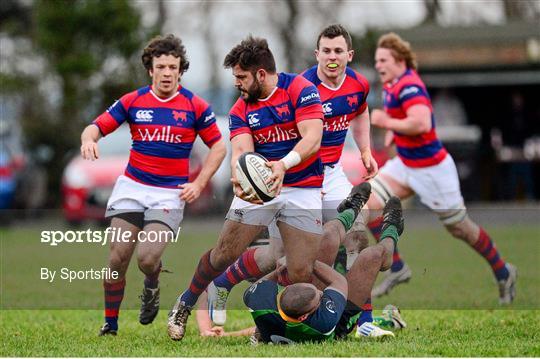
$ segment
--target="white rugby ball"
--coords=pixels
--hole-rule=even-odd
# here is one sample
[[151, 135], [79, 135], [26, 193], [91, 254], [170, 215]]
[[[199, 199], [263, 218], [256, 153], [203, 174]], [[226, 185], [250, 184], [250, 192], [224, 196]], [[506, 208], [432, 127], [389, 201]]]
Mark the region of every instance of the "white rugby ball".
[[268, 202], [275, 198], [275, 192], [270, 190], [272, 183], [269, 184], [265, 182], [270, 178], [272, 173], [271, 169], [264, 164], [268, 162], [265, 157], [255, 152], [246, 152], [239, 157], [236, 166], [236, 177], [242, 189], [246, 193], [254, 193], [258, 198], [264, 202]]

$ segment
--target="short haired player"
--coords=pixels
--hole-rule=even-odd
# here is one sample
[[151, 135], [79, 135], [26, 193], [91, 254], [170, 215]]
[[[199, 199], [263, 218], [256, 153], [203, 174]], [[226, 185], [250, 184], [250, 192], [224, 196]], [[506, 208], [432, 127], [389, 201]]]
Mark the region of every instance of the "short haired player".
[[[190, 203], [196, 200], [225, 157], [226, 148], [215, 121], [215, 116], [208, 103], [179, 84], [182, 75], [189, 67], [185, 49], [180, 39], [172, 35], [152, 39], [143, 51], [142, 61], [152, 80], [151, 85], [140, 88], [123, 96], [85, 128], [81, 136], [81, 153], [84, 159], [95, 160], [99, 158], [98, 140], [116, 129], [125, 122], [130, 126], [133, 141], [126, 170], [118, 179], [107, 204], [106, 217], [111, 218], [111, 227], [116, 228], [127, 235], [127, 241], [110, 243], [109, 268], [119, 273], [119, 278], [104, 280], [105, 304], [105, 323], [100, 331], [100, 335], [116, 335], [118, 328], [118, 315], [126, 284], [125, 275], [131, 258], [136, 248], [138, 266], [145, 276], [139, 322], [144, 325], [151, 323], [157, 315], [159, 308], [159, 274], [161, 270], [161, 257], [167, 242], [138, 242], [139, 232], [167, 232], [172, 235], [167, 238], [173, 238], [182, 220], [185, 203]], [[188, 182], [190, 153], [196, 136], [200, 136], [210, 150], [200, 173], [193, 182]]]

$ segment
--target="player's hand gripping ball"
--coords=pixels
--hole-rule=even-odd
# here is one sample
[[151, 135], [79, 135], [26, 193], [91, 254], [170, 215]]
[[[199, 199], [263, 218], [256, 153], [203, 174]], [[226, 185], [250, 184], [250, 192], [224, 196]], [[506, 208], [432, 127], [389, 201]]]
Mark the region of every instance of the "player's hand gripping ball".
[[267, 159], [260, 154], [253, 152], [246, 152], [240, 156], [236, 164], [236, 177], [242, 189], [246, 193], [255, 193], [256, 197], [264, 202], [268, 202], [275, 198], [275, 192], [270, 190], [274, 182], [266, 183], [272, 174], [272, 170], [266, 166]]

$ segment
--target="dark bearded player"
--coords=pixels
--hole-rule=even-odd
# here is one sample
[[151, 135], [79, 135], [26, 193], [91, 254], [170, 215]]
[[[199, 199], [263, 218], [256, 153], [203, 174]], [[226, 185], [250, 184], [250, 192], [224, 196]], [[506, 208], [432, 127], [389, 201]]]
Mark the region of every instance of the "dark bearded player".
[[[235, 196], [215, 248], [204, 254], [197, 267], [189, 287], [179, 297], [169, 317], [168, 332], [171, 339], [180, 341], [184, 336], [188, 317], [198, 298], [212, 280], [220, 274], [241, 255], [264, 227], [276, 220], [284, 242], [290, 282], [310, 282], [314, 262], [318, 251], [322, 233], [321, 190], [323, 179], [322, 163], [319, 154], [323, 123], [323, 113], [317, 89], [302, 76], [276, 72], [275, 62], [266, 40], [250, 36], [230, 51], [224, 62], [224, 67], [232, 69], [236, 86], [241, 91], [241, 96], [230, 111], [230, 122], [232, 153], [231, 163]], [[234, 170], [238, 157], [244, 152], [258, 152], [269, 160], [267, 164], [273, 171], [268, 183], [273, 183], [271, 190], [275, 191], [277, 197], [264, 204], [251, 193], [243, 192], [234, 176]], [[248, 274], [258, 278], [260, 272]]]
[[[317, 38], [315, 54], [318, 64], [305, 71], [302, 75], [316, 86], [321, 98], [324, 114], [324, 128], [320, 152], [324, 170], [323, 193], [322, 203], [324, 229], [318, 260], [328, 264], [334, 263], [339, 245], [345, 242], [353, 254], [367, 246], [366, 227], [368, 208], [364, 209], [348, 233], [341, 236], [339, 225], [332, 221], [337, 215], [336, 209], [342, 200], [347, 197], [353, 186], [347, 178], [339, 162], [347, 133], [350, 127], [355, 141], [359, 149], [362, 162], [367, 170], [366, 181], [376, 175], [378, 169], [370, 149], [370, 124], [367, 100], [369, 85], [365, 77], [347, 66], [354, 56], [351, 36], [342, 25], [331, 25], [324, 29]], [[275, 260], [283, 255], [280, 235], [276, 226], [272, 224], [268, 229], [272, 239], [270, 247], [249, 250], [241, 256], [237, 262], [215, 280], [208, 288], [210, 317], [217, 325], [223, 325], [226, 320], [226, 303], [229, 293], [236, 284], [249, 277], [250, 273], [255, 272], [267, 273], [274, 269]], [[359, 324], [372, 321], [372, 313], [371, 297], [362, 306], [363, 310]], [[378, 334], [385, 334], [383, 330], [369, 333], [368, 338]]]

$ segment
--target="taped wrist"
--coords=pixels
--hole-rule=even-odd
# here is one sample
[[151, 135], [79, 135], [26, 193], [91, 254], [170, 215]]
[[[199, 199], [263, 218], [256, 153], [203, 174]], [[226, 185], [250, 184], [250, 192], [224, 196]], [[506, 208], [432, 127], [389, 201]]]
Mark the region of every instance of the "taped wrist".
[[301, 157], [299, 153], [295, 151], [290, 151], [286, 156], [281, 159], [281, 160], [284, 164], [286, 169], [287, 170], [301, 163]]

